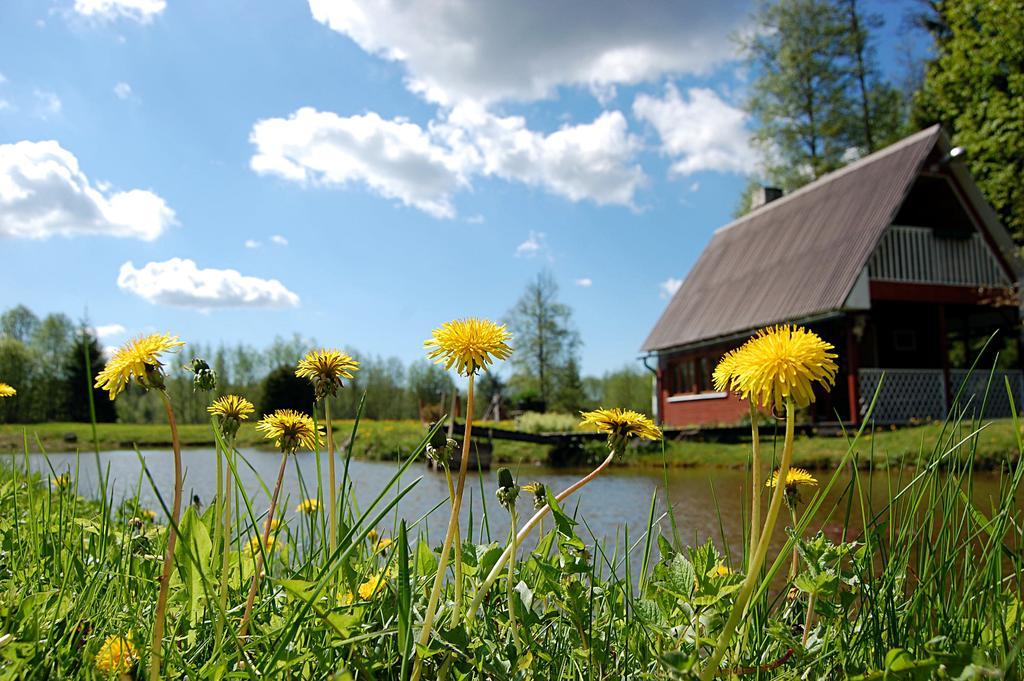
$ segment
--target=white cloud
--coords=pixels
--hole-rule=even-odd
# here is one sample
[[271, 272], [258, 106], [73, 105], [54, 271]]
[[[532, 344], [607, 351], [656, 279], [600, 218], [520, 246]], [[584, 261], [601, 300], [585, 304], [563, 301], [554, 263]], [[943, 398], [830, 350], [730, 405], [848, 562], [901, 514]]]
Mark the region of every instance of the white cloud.
[[143, 24], [148, 24], [166, 8], [166, 0], [75, 0], [73, 10], [81, 16], [107, 21], [112, 21], [123, 18]]
[[695, 192], [699, 191], [700, 186], [700, 182], [698, 181], [694, 181], [694, 182], [690, 184], [689, 189], [690, 192]]
[[587, 277], [582, 277], [584, 278], [579, 278], [575, 280], [575, 284], [581, 287], [587, 288], [592, 286], [593, 282], [591, 278]]
[[548, 135], [528, 129], [524, 118], [517, 116], [499, 117], [478, 104], [465, 102], [452, 110], [443, 123], [435, 125], [434, 129], [458, 147], [469, 149], [464, 155], [477, 160], [480, 173], [544, 188], [551, 193], [576, 201], [590, 200], [600, 205], [631, 205], [636, 191], [646, 179], [641, 167], [633, 162], [641, 144], [628, 130], [628, 123], [620, 111], [606, 111], [590, 123], [564, 126]]
[[245, 247], [249, 249], [256, 249], [261, 247], [261, 242], [253, 239], [249, 239], [244, 242]]
[[140, 268], [135, 268], [130, 260], [121, 266], [117, 281], [118, 287], [155, 304], [206, 309], [231, 307], [274, 308], [297, 307], [300, 298], [275, 279], [264, 279], [244, 275], [233, 269], [199, 269], [194, 261], [189, 259], [172, 258], [163, 262], [151, 262]]
[[660, 294], [662, 298], [671, 298], [678, 291], [684, 280], [672, 277], [670, 277], [659, 284]]
[[0, 73], [0, 84], [6, 83], [8, 79], [6, 77], [1, 71]]
[[466, 222], [470, 224], [483, 224], [485, 221], [485, 217], [481, 214], [477, 213], [466, 218]]
[[138, 189], [118, 192], [101, 183], [93, 184], [81, 170], [76, 157], [53, 140], [37, 142], [27, 141], [0, 145], [0, 236], [41, 239], [56, 235], [68, 236], [96, 234], [154, 240], [175, 222], [175, 215], [162, 198], [150, 191]]
[[455, 212], [451, 202], [453, 191], [466, 184], [463, 168], [464, 162], [448, 149], [436, 144], [427, 130], [404, 119], [385, 120], [375, 113], [343, 117], [331, 112], [321, 112], [311, 108], [302, 108], [287, 118], [274, 118], [258, 121], [251, 130], [250, 139], [257, 149], [250, 162], [252, 169], [261, 174], [272, 174], [297, 182], [341, 186], [356, 182], [362, 183], [384, 197], [394, 199], [439, 218], [453, 217]]
[[704, 73], [736, 52], [728, 36], [744, 22], [750, 6], [745, 0], [706, 2], [698, 0], [637, 0], [629, 3], [618, 0], [518, 0], [514, 2], [481, 2], [477, 0], [308, 0], [314, 19], [351, 38], [365, 51], [405, 65], [408, 87], [433, 101], [449, 105], [467, 98], [483, 102], [505, 99], [536, 99], [550, 96], [559, 85], [579, 85], [606, 96], [610, 85], [636, 83], [675, 73]]
[[130, 85], [125, 82], [119, 82], [114, 85], [113, 91], [116, 97], [122, 100], [127, 100], [133, 95], [133, 91]]
[[545, 233], [531, 230], [526, 240], [518, 245], [515, 252], [516, 257], [524, 257], [531, 258], [537, 255], [546, 248], [546, 237]]
[[277, 234], [270, 237], [270, 239], [274, 244], [282, 246], [286, 246], [289, 244], [288, 239], [281, 235]]
[[629, 132], [625, 117], [617, 111], [603, 113], [591, 123], [567, 125], [549, 134], [529, 130], [523, 117], [494, 115], [480, 105], [466, 102], [424, 127], [401, 118], [387, 120], [374, 113], [345, 117], [304, 107], [287, 118], [264, 119], [255, 123], [249, 139], [257, 148], [249, 164], [257, 173], [274, 175], [303, 184], [345, 186], [358, 181], [385, 198], [395, 199], [438, 218], [453, 218], [456, 212], [452, 201], [456, 191], [469, 188], [474, 175], [492, 176], [536, 186], [574, 201], [591, 200], [599, 204], [632, 205], [634, 194], [647, 178], [634, 160], [641, 144]]
[[43, 90], [35, 89], [33, 92], [37, 105], [37, 111], [39, 116], [44, 119], [50, 116], [58, 115], [62, 110], [62, 101], [55, 93]]
[[0, 99], [0, 111], [6, 110], [11, 108], [11, 106], [10, 102], [4, 99]]
[[745, 173], [753, 172], [757, 166], [758, 156], [751, 145], [746, 127], [747, 116], [744, 112], [721, 99], [715, 92], [704, 88], [690, 88], [685, 99], [674, 85], [669, 84], [662, 99], [643, 94], [637, 96], [633, 105], [634, 116], [652, 125], [661, 139], [663, 153], [674, 159], [671, 170], [674, 174], [685, 175], [705, 170]]
[[125, 333], [126, 329], [123, 325], [116, 323], [112, 324], [95, 326], [93, 330], [97, 337], [101, 339], [112, 336], [120, 335]]

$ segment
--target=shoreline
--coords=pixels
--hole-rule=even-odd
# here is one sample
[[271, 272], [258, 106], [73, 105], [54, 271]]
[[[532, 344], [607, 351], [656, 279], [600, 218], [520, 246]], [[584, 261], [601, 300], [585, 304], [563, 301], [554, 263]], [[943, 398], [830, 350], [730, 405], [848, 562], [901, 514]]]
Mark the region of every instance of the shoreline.
[[[973, 429], [963, 425], [955, 437], [948, 429], [942, 434], [941, 423], [894, 429], [879, 429], [862, 437], [858, 447], [858, 466], [863, 468], [912, 463], [920, 451], [930, 455], [941, 433], [944, 451], [972, 433]], [[673, 468], [703, 466], [734, 468], [745, 466], [750, 452], [749, 442], [724, 443], [681, 440], [664, 442], [664, 456], [660, 445], [645, 447], [642, 452], [630, 451], [615, 464], [620, 468]], [[91, 424], [86, 423], [0, 424], [0, 455], [25, 454], [27, 440], [29, 453], [91, 453], [94, 448]], [[363, 460], [394, 460], [416, 447], [426, 429], [417, 421], [382, 421], [362, 420], [352, 452], [353, 458]], [[171, 444], [166, 424], [96, 424], [100, 450], [119, 450], [169, 448]], [[1016, 440], [1011, 421], [1003, 419], [986, 423], [979, 437], [976, 458], [978, 468], [998, 468], [1017, 458]], [[795, 444], [794, 465], [813, 470], [833, 469], [847, 451], [844, 437], [817, 435], [798, 437]], [[494, 440], [493, 465], [523, 464], [550, 465], [548, 445]], [[209, 424], [181, 424], [179, 431], [182, 448], [214, 447]], [[240, 429], [237, 440], [238, 447], [271, 449], [248, 422]], [[345, 434], [338, 439], [338, 451], [343, 452], [353, 425], [352, 420], [335, 420], [335, 432]], [[776, 443], [770, 434], [762, 438], [762, 450], [770, 457]], [[601, 456], [600, 446], [584, 450], [592, 459]], [[587, 465], [585, 457], [572, 461], [570, 465]]]

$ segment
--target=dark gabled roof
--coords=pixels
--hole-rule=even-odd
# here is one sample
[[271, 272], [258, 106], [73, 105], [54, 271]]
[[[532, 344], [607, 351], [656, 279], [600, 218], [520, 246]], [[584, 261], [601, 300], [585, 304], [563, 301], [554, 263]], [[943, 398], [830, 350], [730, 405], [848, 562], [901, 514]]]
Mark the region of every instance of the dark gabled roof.
[[892, 220], [931, 150], [943, 136], [937, 124], [823, 177], [786, 196], [769, 203], [717, 230], [642, 346], [643, 351], [663, 350], [747, 331], [773, 323], [811, 318], [841, 309], [881, 236]]

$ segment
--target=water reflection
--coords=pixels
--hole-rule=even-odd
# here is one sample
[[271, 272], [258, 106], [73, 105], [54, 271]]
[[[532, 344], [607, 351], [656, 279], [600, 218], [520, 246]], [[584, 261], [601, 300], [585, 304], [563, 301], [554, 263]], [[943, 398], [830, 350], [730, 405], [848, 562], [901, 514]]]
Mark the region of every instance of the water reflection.
[[[617, 545], [620, 558], [626, 537], [631, 545], [643, 538], [653, 506], [664, 535], [672, 537], [673, 527], [666, 514], [670, 504], [679, 538], [685, 545], [713, 540], [720, 548], [737, 556], [743, 545], [743, 529], [748, 507], [743, 470], [697, 467], [668, 470], [612, 468], [565, 503], [565, 510], [580, 519], [579, 535], [588, 543], [603, 542], [609, 557]], [[380, 529], [390, 534], [402, 516], [410, 525], [422, 517], [422, 521], [412, 532], [425, 532], [437, 542], [443, 534], [448, 512], [447, 493], [445, 477], [416, 462], [400, 481], [404, 488], [419, 480]], [[494, 496], [496, 472], [470, 473], [463, 515], [464, 537], [504, 542], [509, 528], [508, 517]], [[160, 509], [154, 489], [144, 477], [135, 451], [109, 451], [100, 453], [99, 465], [110, 478], [108, 492], [115, 505], [137, 493], [144, 507]], [[280, 455], [269, 450], [245, 449], [239, 472], [256, 511], [261, 512], [269, 501], [262, 484], [273, 485]], [[68, 471], [79, 476], [79, 493], [84, 496], [98, 495], [96, 459], [90, 454], [31, 455], [30, 467], [46, 475]], [[215, 487], [215, 461], [213, 449], [187, 449], [182, 454], [185, 471], [185, 500], [197, 496], [204, 505], [212, 500]], [[300, 454], [290, 462], [281, 494], [281, 506], [290, 517], [299, 501], [316, 493], [317, 463], [315, 454]], [[364, 510], [397, 471], [399, 463], [352, 461], [350, 468], [357, 502]], [[838, 538], [848, 506], [841, 497], [851, 478], [844, 472], [808, 530], [813, 533], [821, 529]], [[145, 450], [140, 452], [166, 504], [172, 495], [173, 459], [167, 450]], [[559, 491], [577, 480], [585, 471], [526, 466], [514, 471], [521, 484], [536, 480]], [[892, 485], [900, 484], [893, 474], [862, 475], [862, 481], [875, 509], [882, 507]], [[975, 497], [981, 500], [998, 495], [999, 474], [978, 474], [975, 479]], [[850, 516], [850, 535], [859, 535], [860, 511], [854, 506]], [[520, 516], [529, 514], [531, 501], [526, 494], [520, 497]], [[782, 520], [773, 540], [778, 547], [785, 539]], [[817, 474], [823, 483], [831, 473], [823, 471]], [[328, 462], [321, 462], [325, 479]], [[397, 488], [387, 498], [393, 500]]]

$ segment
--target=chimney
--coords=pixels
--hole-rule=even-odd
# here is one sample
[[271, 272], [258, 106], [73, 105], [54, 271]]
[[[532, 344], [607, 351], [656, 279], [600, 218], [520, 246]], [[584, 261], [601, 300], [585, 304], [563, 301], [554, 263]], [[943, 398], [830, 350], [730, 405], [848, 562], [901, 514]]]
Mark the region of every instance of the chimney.
[[751, 210], [759, 208], [783, 196], [783, 190], [776, 187], [761, 186], [756, 189], [751, 200]]

